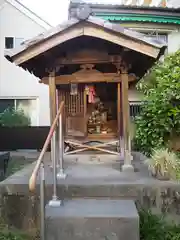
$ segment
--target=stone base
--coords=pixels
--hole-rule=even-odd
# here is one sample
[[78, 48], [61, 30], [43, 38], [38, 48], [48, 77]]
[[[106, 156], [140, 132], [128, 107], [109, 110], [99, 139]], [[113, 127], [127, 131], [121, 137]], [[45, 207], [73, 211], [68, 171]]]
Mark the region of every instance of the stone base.
[[57, 175], [57, 179], [66, 179], [67, 175], [64, 171], [64, 169], [59, 169]]
[[122, 171], [125, 172], [134, 172], [134, 167], [130, 164], [125, 164], [123, 165], [122, 166]]
[[61, 207], [55, 208], [47, 206], [46, 209], [46, 238], [49, 240], [107, 240], [109, 239], [114, 240], [124, 239], [131, 240], [139, 240], [139, 219], [137, 211], [134, 202], [131, 200], [95, 200], [84, 199], [82, 200], [73, 200], [65, 202]]

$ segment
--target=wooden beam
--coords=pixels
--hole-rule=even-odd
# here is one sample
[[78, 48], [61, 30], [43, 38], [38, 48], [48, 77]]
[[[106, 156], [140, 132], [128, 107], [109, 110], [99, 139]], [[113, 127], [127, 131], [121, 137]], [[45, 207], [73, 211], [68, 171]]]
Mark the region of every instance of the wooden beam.
[[[103, 148], [109, 145], [117, 144], [118, 141], [114, 141], [110, 142], [107, 142], [96, 145], [94, 146], [97, 148], [103, 147]], [[80, 152], [87, 151], [87, 147], [83, 147], [85, 148], [82, 148], [70, 151], [70, 152], [65, 153], [65, 155], [68, 155]], [[111, 151], [111, 154], [113, 154], [117, 155], [117, 152]], [[71, 141], [71, 145], [73, 145], [72, 142], [74, 141]], [[94, 147], [92, 146], [93, 151], [94, 149]], [[65, 142], [68, 143], [68, 140]], [[89, 147], [91, 147], [90, 145]], [[89, 148], [88, 149], [89, 151]]]
[[[94, 146], [90, 146], [86, 144], [80, 143], [73, 141], [68, 140], [65, 142], [75, 146], [83, 148], [83, 149], [80, 150], [85, 151], [86, 149], [89, 150], [94, 150], [103, 152], [116, 155], [119, 155], [119, 153], [114, 151], [109, 151], [111, 150], [104, 149], [100, 147]], [[102, 146], [105, 145], [107, 144], [102, 144]]]
[[48, 78], [49, 82], [49, 99], [50, 115], [50, 120], [51, 126], [55, 118], [57, 110], [56, 93], [56, 89], [55, 76], [55, 72], [53, 71], [51, 72], [50, 73]]
[[84, 107], [84, 119], [86, 117], [87, 113], [87, 96], [85, 88], [84, 89], [83, 95]]
[[[76, 77], [72, 75], [66, 75], [56, 76], [56, 77], [55, 81], [56, 85], [66, 84], [75, 83], [85, 83], [102, 82], [117, 82], [115, 83], [121, 82], [121, 76], [116, 73], [102, 73], [102, 75], [96, 74], [83, 75], [82, 77]], [[40, 83], [49, 84], [49, 82], [48, 77], [44, 77], [39, 81]], [[136, 80], [136, 78], [134, 77], [128, 76], [128, 81], [131, 82]]]
[[72, 53], [67, 52], [67, 57], [65, 58], [61, 57], [55, 60], [54, 65], [63, 65], [80, 64], [87, 64], [91, 63], [95, 64], [100, 63], [119, 63], [123, 60], [122, 59], [120, 55], [109, 55], [108, 52], [99, 51], [95, 49], [84, 49], [86, 50], [81, 50], [75, 51]]
[[[115, 73], [102, 73], [102, 75], [96, 74], [85, 74], [81, 76], [76, 76], [78, 77], [71, 75], [66, 75], [56, 76], [56, 85], [64, 84], [77, 83], [84, 83], [101, 82], [120, 82], [121, 80], [120, 76]], [[46, 84], [48, 84], [48, 79], [49, 78], [45, 77], [40, 81]]]
[[55, 60], [55, 64], [69, 65], [76, 64], [81, 64], [96, 63], [94, 64], [101, 63], [108, 63], [112, 61], [111, 59], [105, 59], [101, 58], [101, 59], [96, 58], [96, 59], [94, 58], [93, 60], [93, 58], [79, 59], [80, 60], [76, 59], [67, 59], [69, 58], [65, 59], [65, 58], [63, 59], [62, 58], [58, 59], [56, 62]]
[[117, 113], [118, 127], [118, 134], [120, 137], [120, 128], [121, 124], [120, 126], [121, 116], [120, 117], [121, 114], [121, 108], [120, 110], [121, 106], [121, 95], [120, 97], [121, 91], [121, 84], [119, 83], [117, 83]]

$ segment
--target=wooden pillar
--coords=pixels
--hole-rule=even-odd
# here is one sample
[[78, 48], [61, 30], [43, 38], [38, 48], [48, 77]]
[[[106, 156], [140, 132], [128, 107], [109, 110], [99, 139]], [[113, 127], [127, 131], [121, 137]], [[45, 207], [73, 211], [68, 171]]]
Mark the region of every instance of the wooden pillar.
[[[53, 71], [49, 73], [49, 100], [50, 116], [50, 126], [51, 126], [55, 118], [57, 110], [56, 92], [56, 88], [55, 75], [55, 71]], [[56, 136], [55, 143], [53, 141], [53, 137], [51, 140], [51, 161], [53, 161], [54, 157], [58, 156], [57, 155], [57, 148], [58, 150], [57, 145], [58, 144], [57, 137], [57, 133]], [[54, 146], [53, 144], [56, 144], [56, 150], [54, 153]]]
[[57, 110], [56, 94], [56, 90], [55, 75], [55, 71], [53, 71], [49, 73], [49, 99], [50, 115], [50, 124], [52, 125], [53, 122], [55, 118]]
[[121, 95], [120, 97], [121, 91], [121, 84], [119, 83], [117, 83], [117, 114], [118, 126], [117, 124], [118, 128], [118, 134], [120, 137], [120, 127], [121, 115], [120, 117], [121, 113]]
[[117, 130], [119, 142], [118, 143], [118, 152], [120, 153], [120, 157], [122, 155], [121, 152], [122, 141], [121, 134], [121, 124], [122, 120], [121, 113], [121, 83], [119, 83], [121, 82], [117, 83]]
[[131, 157], [130, 140], [130, 115], [129, 110], [128, 91], [128, 76], [127, 71], [123, 70], [122, 72], [121, 70], [121, 76], [122, 82], [121, 80], [122, 92], [122, 109], [123, 127], [123, 141], [124, 147], [123, 145], [124, 151], [124, 164], [122, 168], [123, 171], [132, 171], [134, 170], [132, 165], [131, 162]]

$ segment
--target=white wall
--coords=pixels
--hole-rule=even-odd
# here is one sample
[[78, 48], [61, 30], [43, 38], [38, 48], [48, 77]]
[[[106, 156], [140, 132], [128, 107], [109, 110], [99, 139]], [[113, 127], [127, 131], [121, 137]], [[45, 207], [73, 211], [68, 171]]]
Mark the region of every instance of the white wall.
[[137, 92], [136, 88], [132, 88], [134, 89], [129, 89], [128, 94], [128, 98], [130, 102], [137, 102], [142, 100], [143, 98], [142, 94], [138, 91]]
[[174, 31], [168, 35], [168, 53], [172, 53], [178, 51], [176, 50], [180, 49], [180, 30], [178, 31]]
[[39, 83], [36, 77], [11, 63], [7, 61], [4, 57], [5, 37], [15, 37], [27, 39], [31, 38], [46, 30], [18, 10], [9, 4], [3, 4], [3, 0], [0, 0], [0, 98], [33, 98], [37, 98], [37, 119], [33, 119], [33, 125], [37, 124], [42, 126], [49, 125], [49, 104], [48, 87], [45, 85]]
[[175, 7], [176, 8], [180, 7], [180, 1], [178, 0], [168, 0], [167, 3], [168, 1], [168, 6], [171, 7]]

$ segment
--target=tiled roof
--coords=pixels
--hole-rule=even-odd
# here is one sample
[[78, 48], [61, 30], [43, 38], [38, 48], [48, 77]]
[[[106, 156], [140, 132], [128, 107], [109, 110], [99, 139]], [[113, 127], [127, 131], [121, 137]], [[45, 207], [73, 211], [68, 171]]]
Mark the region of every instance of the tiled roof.
[[[118, 24], [109, 22], [110, 21], [106, 20], [97, 17], [91, 16], [89, 16], [89, 17], [86, 21], [105, 28], [106, 29], [119, 33], [120, 33], [135, 40], [138, 40], [151, 45], [160, 49], [165, 46], [167, 45], [163, 42], [159, 40], [141, 33], [125, 28], [122, 26]], [[61, 32], [65, 30], [81, 21], [82, 20], [75, 19], [71, 19], [61, 24], [56, 27], [52, 28], [49, 30], [31, 39], [26, 41], [21, 44], [20, 48], [16, 49], [9, 54], [9, 58], [10, 57], [14, 56], [27, 49], [43, 41], [48, 39]]]
[[180, 8], [180, 0], [72, 0], [69, 2], [74, 3], [83, 3], [92, 4], [103, 5], [101, 4], [108, 5], [114, 5], [131, 6], [141, 6], [155, 7]]

